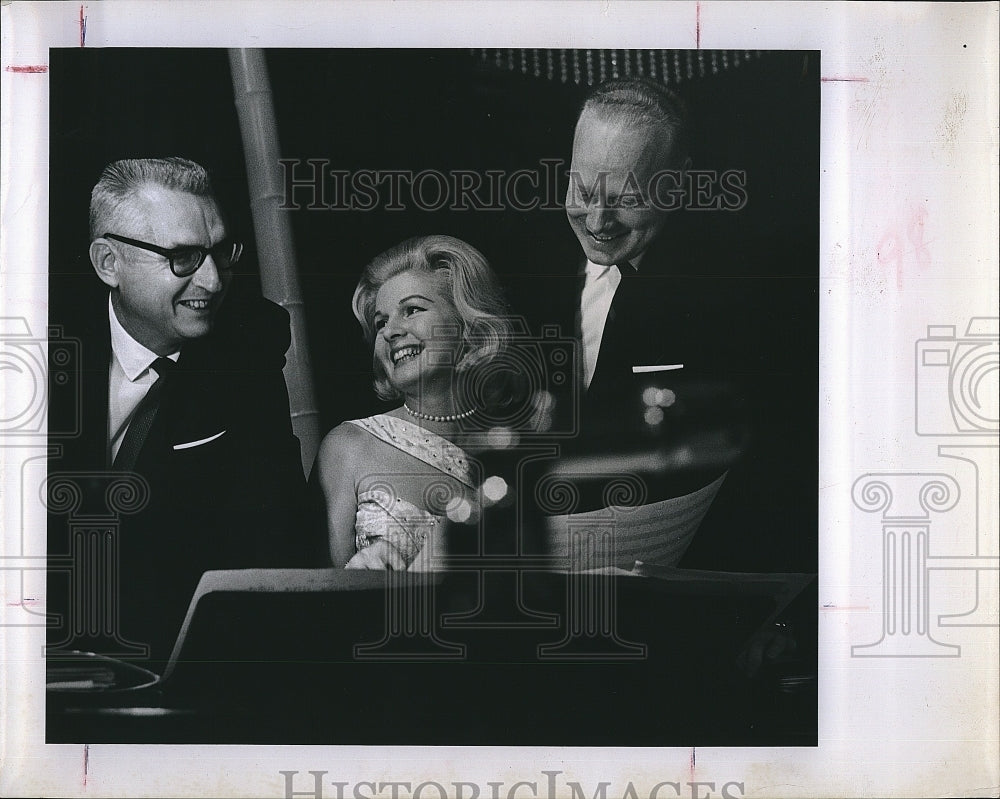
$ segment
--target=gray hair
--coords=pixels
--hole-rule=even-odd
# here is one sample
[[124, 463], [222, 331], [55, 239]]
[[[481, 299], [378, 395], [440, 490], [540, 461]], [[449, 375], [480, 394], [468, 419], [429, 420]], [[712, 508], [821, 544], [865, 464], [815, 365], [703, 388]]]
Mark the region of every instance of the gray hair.
[[627, 126], [646, 126], [656, 129], [662, 136], [664, 142], [669, 142], [670, 151], [665, 155], [677, 166], [687, 158], [689, 147], [689, 121], [687, 109], [682, 99], [665, 86], [647, 78], [623, 78], [605, 81], [594, 88], [582, 103], [578, 120], [587, 110], [604, 115]]
[[151, 184], [204, 197], [214, 198], [214, 193], [207, 169], [192, 161], [178, 157], [143, 159], [126, 159], [113, 162], [105, 167], [91, 194], [90, 213], [89, 217], [91, 241], [116, 228], [127, 214], [126, 204], [143, 186]]

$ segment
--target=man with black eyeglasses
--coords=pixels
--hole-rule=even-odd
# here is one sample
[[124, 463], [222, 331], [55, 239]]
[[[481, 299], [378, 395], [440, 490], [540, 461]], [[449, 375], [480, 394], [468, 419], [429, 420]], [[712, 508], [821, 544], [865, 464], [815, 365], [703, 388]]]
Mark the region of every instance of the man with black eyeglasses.
[[[81, 649], [132, 660], [158, 673], [169, 655], [199, 577], [208, 569], [307, 565], [302, 545], [304, 489], [298, 442], [291, 430], [288, 398], [282, 370], [290, 339], [288, 313], [266, 300], [225, 301], [243, 245], [231, 238], [204, 167], [183, 158], [120, 160], [107, 166], [92, 192], [90, 212], [90, 264], [109, 291], [103, 304], [82, 309], [90, 321], [66, 332], [81, 339], [82, 381], [79, 436], [61, 444], [49, 465], [49, 608], [63, 617], [49, 632], [50, 655]], [[60, 485], [76, 486], [80, 500], [69, 507], [57, 501]], [[49, 416], [65, 411], [53, 403]]]

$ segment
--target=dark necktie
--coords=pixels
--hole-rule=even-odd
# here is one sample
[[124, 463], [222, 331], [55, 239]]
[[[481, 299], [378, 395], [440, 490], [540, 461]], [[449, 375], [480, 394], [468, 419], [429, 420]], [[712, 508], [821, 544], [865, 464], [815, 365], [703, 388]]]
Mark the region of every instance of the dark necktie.
[[138, 405], [125, 434], [114, 461], [114, 469], [129, 471], [133, 469], [151, 428], [160, 404], [163, 389], [171, 371], [176, 367], [175, 362], [165, 357], [158, 357], [150, 367], [158, 373], [158, 379], [154, 382]]
[[636, 276], [636, 268], [628, 261], [624, 261], [616, 265], [623, 280], [624, 281]]
[[616, 265], [621, 277], [620, 281], [613, 297], [605, 323], [602, 335], [600, 350], [595, 376], [600, 371], [606, 371], [609, 365], [609, 360], [613, 365], [618, 358], [623, 347], [627, 348], [629, 343], [618, 340], [622, 337], [622, 316], [628, 313], [627, 309], [632, 304], [630, 295], [640, 288], [634, 281], [636, 270], [629, 262], [625, 261]]
[[621, 277], [604, 323], [604, 330], [601, 336], [601, 347], [588, 392], [592, 397], [597, 397], [605, 393], [608, 388], [607, 381], [616, 382], [620, 376], [622, 363], [629, 358], [630, 350], [635, 347], [635, 342], [629, 342], [625, 332], [624, 317], [628, 315], [630, 306], [635, 305], [632, 295], [643, 288], [636, 279], [636, 269], [627, 260], [615, 265]]

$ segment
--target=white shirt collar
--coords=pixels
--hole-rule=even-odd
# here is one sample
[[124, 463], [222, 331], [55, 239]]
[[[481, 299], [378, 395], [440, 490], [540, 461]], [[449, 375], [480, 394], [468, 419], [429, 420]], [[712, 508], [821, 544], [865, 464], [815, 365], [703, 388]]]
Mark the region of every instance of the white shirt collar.
[[[589, 278], [594, 279], [598, 278], [605, 274], [612, 267], [595, 264], [588, 259], [585, 269]], [[646, 252], [643, 252], [628, 261], [637, 272]]]
[[[126, 331], [119, 321], [115, 312], [109, 294], [109, 301], [108, 308], [112, 351], [128, 381], [133, 382], [149, 369], [151, 365], [159, 356], [137, 341]], [[177, 363], [179, 351], [166, 356]]]

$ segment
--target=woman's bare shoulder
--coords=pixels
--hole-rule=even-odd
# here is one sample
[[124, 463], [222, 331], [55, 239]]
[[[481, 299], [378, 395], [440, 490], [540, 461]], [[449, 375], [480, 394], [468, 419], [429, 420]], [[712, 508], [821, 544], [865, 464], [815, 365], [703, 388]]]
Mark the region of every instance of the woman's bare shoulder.
[[362, 455], [371, 448], [372, 436], [357, 425], [350, 422], [344, 422], [329, 431], [321, 442], [318, 454], [318, 458], [321, 463], [325, 462], [329, 465], [336, 465], [342, 468], [347, 463], [353, 462], [358, 455]]

